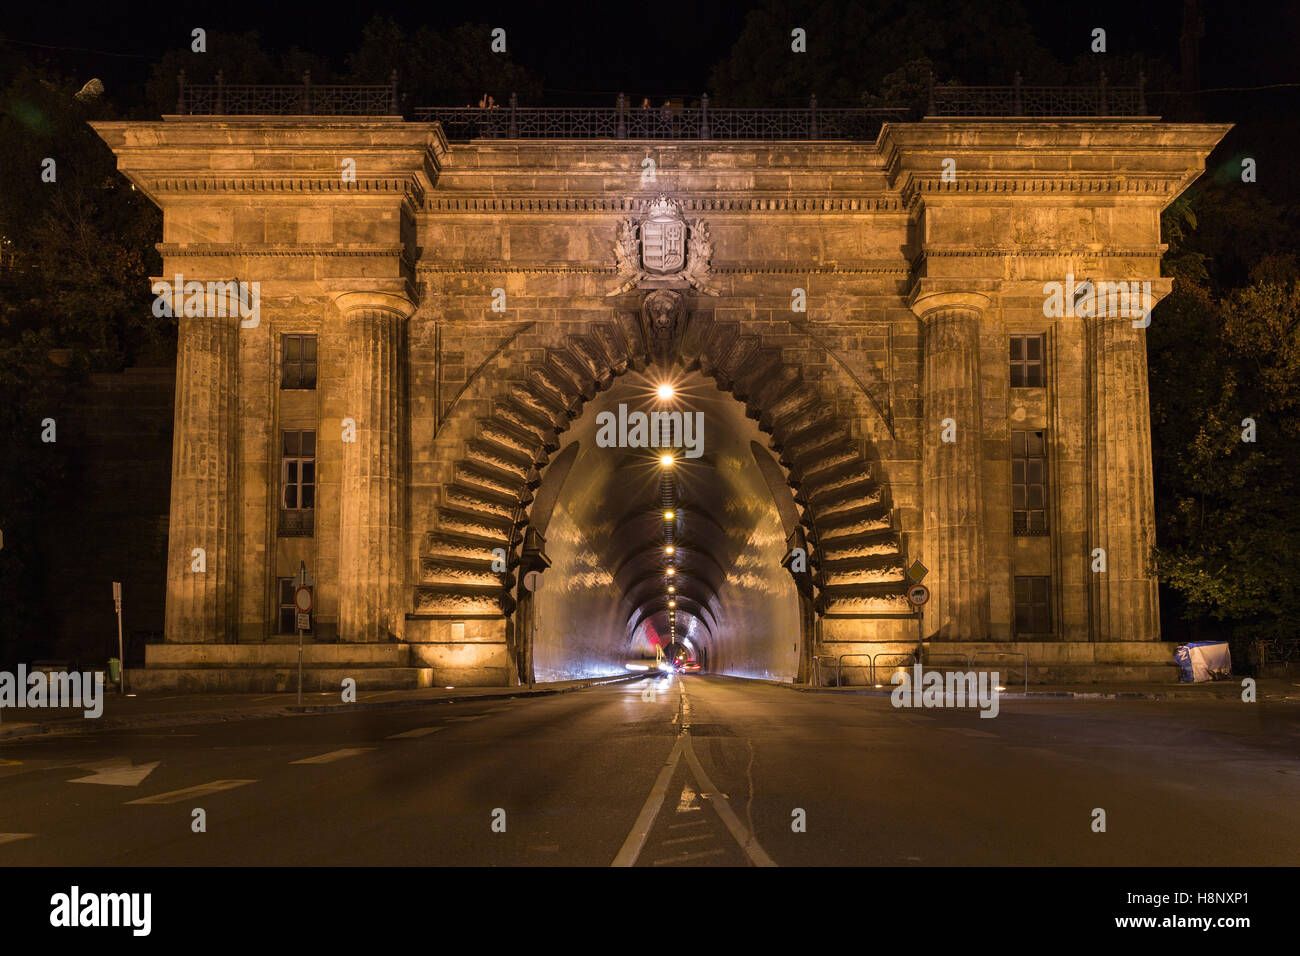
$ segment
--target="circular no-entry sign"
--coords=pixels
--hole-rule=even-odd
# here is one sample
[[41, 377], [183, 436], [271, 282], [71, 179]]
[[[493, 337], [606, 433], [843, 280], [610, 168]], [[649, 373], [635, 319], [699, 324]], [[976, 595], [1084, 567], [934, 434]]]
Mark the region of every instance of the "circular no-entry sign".
[[916, 584], [908, 589], [906, 596], [908, 601], [913, 605], [918, 607], [925, 604], [929, 600], [930, 594], [929, 590], [924, 584]]
[[294, 597], [294, 602], [296, 610], [303, 613], [309, 613], [313, 606], [311, 589], [305, 586], [300, 586], [295, 590]]

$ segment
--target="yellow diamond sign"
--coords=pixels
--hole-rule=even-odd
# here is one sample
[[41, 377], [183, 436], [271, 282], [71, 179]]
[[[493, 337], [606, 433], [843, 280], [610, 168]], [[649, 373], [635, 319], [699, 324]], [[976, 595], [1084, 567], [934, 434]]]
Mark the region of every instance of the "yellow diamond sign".
[[915, 583], [919, 583], [928, 573], [928, 569], [917, 559], [907, 570], [906, 574], [909, 580]]

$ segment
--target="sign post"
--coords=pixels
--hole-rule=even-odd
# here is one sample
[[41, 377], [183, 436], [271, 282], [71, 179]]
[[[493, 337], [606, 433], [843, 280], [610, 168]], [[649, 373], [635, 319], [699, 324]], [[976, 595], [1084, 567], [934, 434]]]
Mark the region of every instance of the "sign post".
[[119, 666], [120, 670], [119, 689], [120, 694], [125, 695], [126, 673], [126, 667], [123, 643], [122, 614], [122, 583], [114, 581], [112, 585], [117, 621], [117, 625], [119, 649]]
[[907, 570], [906, 575], [909, 584], [906, 594], [907, 599], [915, 611], [918, 624], [918, 642], [915, 658], [916, 664], [921, 664], [924, 650], [924, 636], [922, 607], [930, 599], [930, 590], [920, 582], [928, 573], [928, 569], [918, 560], [912, 563]]
[[312, 588], [314, 581], [307, 571], [304, 562], [300, 562], [300, 571], [294, 580], [295, 584], [294, 599], [296, 629], [298, 633], [297, 676], [297, 705], [302, 706], [303, 679], [302, 666], [304, 632], [310, 628], [310, 615], [313, 607]]
[[[535, 641], [537, 609], [537, 602], [534, 597], [529, 603], [530, 647], [528, 658], [528, 682], [529, 690], [533, 689], [535, 680], [532, 648]], [[535, 595], [541, 588], [542, 576], [540, 571], [534, 570], [526, 573], [523, 577], [523, 585], [528, 592]]]

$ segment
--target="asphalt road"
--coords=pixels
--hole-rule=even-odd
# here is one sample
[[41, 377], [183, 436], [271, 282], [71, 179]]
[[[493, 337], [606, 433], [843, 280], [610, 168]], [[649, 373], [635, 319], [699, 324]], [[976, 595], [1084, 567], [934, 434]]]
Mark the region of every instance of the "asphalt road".
[[[0, 743], [0, 865], [640, 865], [939, 865], [943, 864], [1292, 865], [1300, 861], [1300, 707], [1286, 704], [1004, 699], [996, 719], [980, 719], [976, 710], [896, 710], [885, 697], [803, 694], [770, 685], [694, 675], [607, 685], [557, 696], [288, 717]], [[195, 808], [204, 810], [207, 832], [193, 832]], [[1093, 832], [1097, 808], [1105, 811], [1106, 832]]]

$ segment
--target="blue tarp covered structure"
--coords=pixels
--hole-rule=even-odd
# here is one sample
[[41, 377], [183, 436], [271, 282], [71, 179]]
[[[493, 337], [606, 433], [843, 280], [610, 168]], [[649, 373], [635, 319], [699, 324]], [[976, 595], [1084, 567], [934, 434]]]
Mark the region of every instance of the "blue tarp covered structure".
[[1231, 660], [1228, 643], [1219, 641], [1203, 641], [1189, 643], [1178, 647], [1175, 653], [1175, 659], [1180, 668], [1180, 682], [1204, 682], [1231, 678]]

